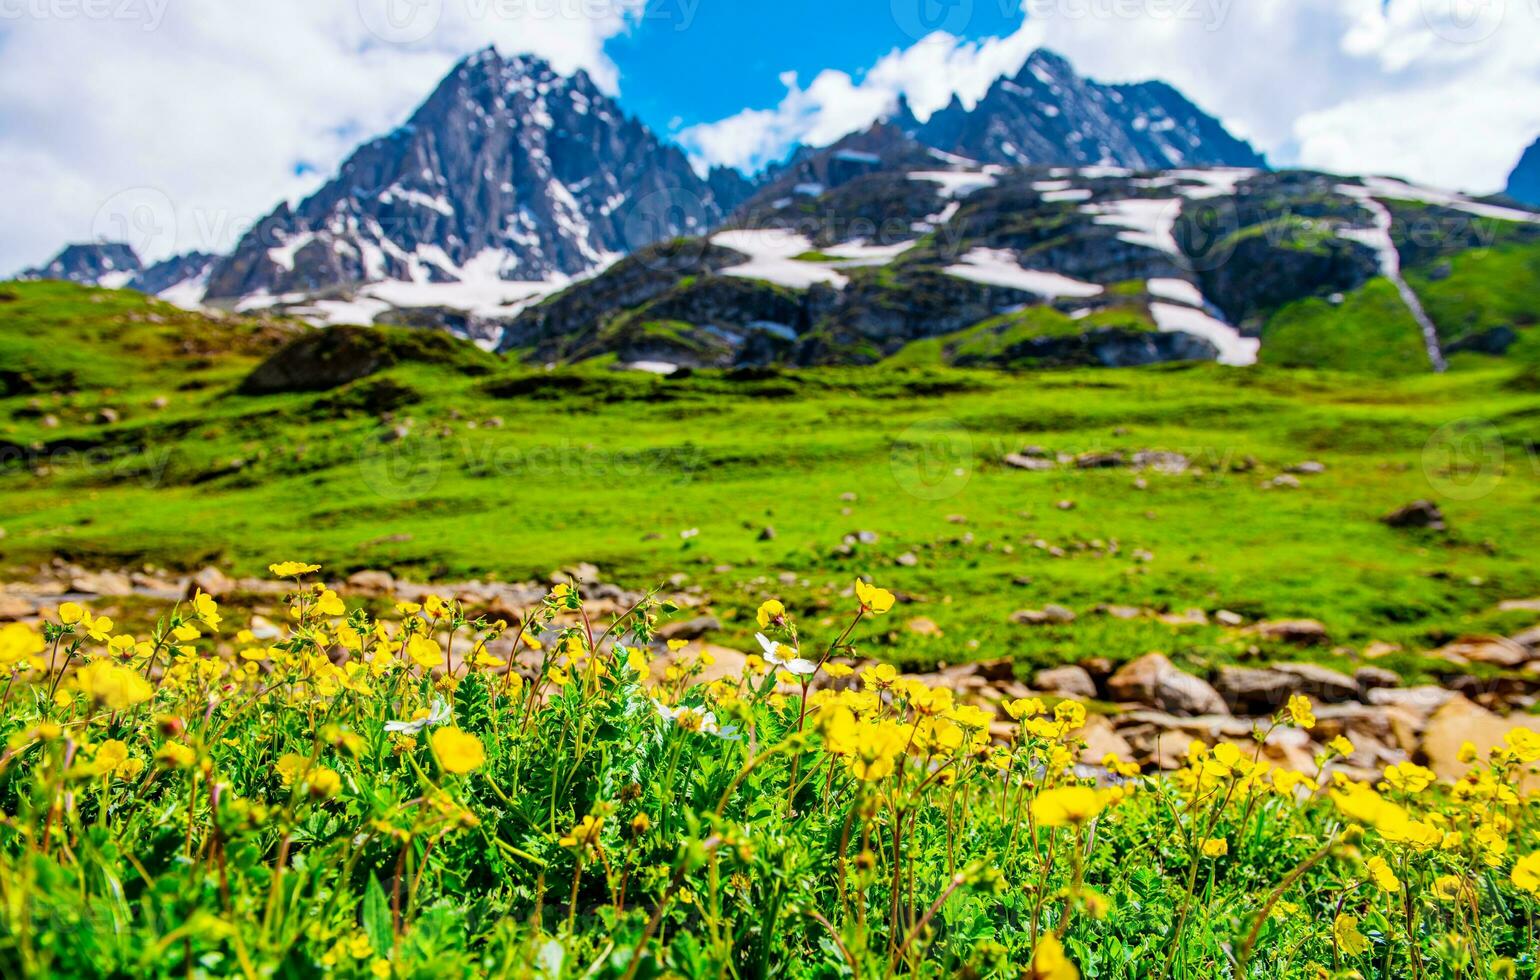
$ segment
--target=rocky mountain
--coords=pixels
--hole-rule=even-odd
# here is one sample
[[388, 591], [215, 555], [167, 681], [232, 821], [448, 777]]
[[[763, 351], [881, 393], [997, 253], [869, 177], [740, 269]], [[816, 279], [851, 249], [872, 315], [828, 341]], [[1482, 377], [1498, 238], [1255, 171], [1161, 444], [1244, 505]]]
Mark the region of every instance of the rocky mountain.
[[1116, 166], [1139, 171], [1198, 166], [1265, 167], [1265, 160], [1248, 143], [1231, 135], [1219, 121], [1203, 112], [1177, 90], [1160, 81], [1106, 86], [1078, 75], [1067, 60], [1042, 48], [1032, 54], [1014, 78], [1000, 78], [970, 111], [957, 98], [920, 125], [905, 104], [901, 104], [894, 121], [928, 146], [979, 162], [1006, 165]]
[[24, 271], [18, 275], [18, 279], [57, 279], [88, 285], [117, 288], [126, 286], [143, 267], [140, 258], [128, 244], [108, 242], [68, 244], [51, 260], [42, 266]]
[[1540, 207], [1540, 139], [1537, 139], [1524, 153], [1509, 178], [1506, 190], [1506, 195], [1517, 201], [1530, 205]]
[[679, 148], [660, 141], [644, 124], [628, 116], [581, 71], [568, 77], [532, 56], [503, 57], [490, 47], [460, 63], [403, 127], [356, 150], [333, 180], [295, 208], [283, 205], [258, 224], [212, 272], [207, 296], [220, 300], [319, 292], [336, 287], [387, 280], [421, 283], [532, 282], [583, 274], [658, 239], [705, 231], [747, 194], [742, 177], [720, 172], [702, 180]]
[[[526, 309], [501, 328], [501, 350], [539, 363], [609, 356], [639, 369], [902, 362], [1008, 366], [1130, 365], [1179, 360], [1364, 367], [1394, 371], [1442, 369], [1449, 353], [1501, 354], [1515, 345], [1540, 356], [1540, 215], [1386, 179], [1238, 168], [1187, 168], [1136, 173], [1104, 166], [1015, 168], [975, 163], [917, 144], [893, 124], [882, 124], [825, 150], [800, 154], [721, 228], [709, 236], [655, 245]], [[1465, 252], [1479, 245], [1510, 255], [1517, 269], [1500, 308], [1479, 298], [1494, 264], [1464, 263]], [[1428, 223], [1452, 230], [1429, 244]]]
[[218, 257], [209, 253], [193, 252], [175, 256], [146, 266], [131, 246], [121, 243], [100, 242], [66, 246], [57, 256], [44, 266], [22, 272], [19, 279], [55, 279], [108, 288], [125, 288], [160, 296], [183, 305], [194, 305], [201, 300], [208, 273]]

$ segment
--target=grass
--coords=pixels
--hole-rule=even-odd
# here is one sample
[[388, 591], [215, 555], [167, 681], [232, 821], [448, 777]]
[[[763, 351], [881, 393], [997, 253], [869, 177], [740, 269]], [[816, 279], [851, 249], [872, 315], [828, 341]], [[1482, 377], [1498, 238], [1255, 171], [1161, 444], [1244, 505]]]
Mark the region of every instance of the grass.
[[[1020, 374], [935, 368], [824, 369], [798, 372], [700, 372], [680, 380], [582, 367], [548, 373], [504, 365], [481, 377], [409, 362], [331, 392], [243, 397], [234, 390], [283, 330], [213, 323], [134, 296], [46, 285], [9, 285], [8, 363], [50, 364], [61, 349], [78, 366], [71, 390], [0, 399], [0, 439], [12, 443], [0, 480], [5, 571], [16, 576], [57, 555], [90, 566], [221, 566], [238, 573], [258, 572], [275, 553], [321, 561], [337, 573], [383, 566], [420, 579], [530, 578], [580, 560], [597, 563], [607, 580], [645, 586], [683, 572], [718, 600], [728, 642], [751, 644], [750, 627], [731, 596], [759, 597], [776, 588], [793, 607], [812, 615], [866, 572], [888, 579], [904, 601], [876, 642], [893, 661], [913, 665], [1010, 654], [1026, 666], [1060, 662], [1067, 648], [1092, 649], [1120, 661], [1158, 648], [1197, 665], [1249, 657], [1246, 642], [1220, 629], [1112, 619], [1092, 612], [1099, 604], [1237, 611], [1251, 618], [1316, 617], [1353, 649], [1379, 639], [1423, 650], [1468, 632], [1530, 626], [1493, 610], [1500, 600], [1540, 594], [1530, 543], [1540, 539], [1536, 462], [1528, 450], [1540, 437], [1532, 385], [1513, 383], [1515, 367], [1491, 361], [1441, 377], [1415, 371], [1396, 379], [1263, 367], [1241, 372], [1209, 364]], [[1195, 465], [1178, 477], [1116, 470], [1021, 473], [1000, 460], [1028, 443], [1064, 452], [1163, 450], [1185, 452]], [[1502, 465], [1465, 487], [1462, 430], [1475, 418], [1502, 442]], [[1452, 526], [1448, 535], [1389, 529], [1378, 518], [1412, 499], [1437, 498]], [[1082, 614], [1074, 624], [1033, 628], [1010, 624], [1010, 613], [1053, 601]], [[1328, 465], [1296, 490], [1264, 487], [1281, 470], [1310, 457]], [[180, 354], [163, 346], [193, 328], [236, 333]], [[917, 636], [903, 625], [914, 615], [934, 620], [942, 636]], [[856, 531], [876, 532], [875, 543], [843, 544]], [[1427, 666], [1410, 657], [1390, 663], [1414, 674]], [[109, 406], [122, 416], [114, 425], [96, 421]]]

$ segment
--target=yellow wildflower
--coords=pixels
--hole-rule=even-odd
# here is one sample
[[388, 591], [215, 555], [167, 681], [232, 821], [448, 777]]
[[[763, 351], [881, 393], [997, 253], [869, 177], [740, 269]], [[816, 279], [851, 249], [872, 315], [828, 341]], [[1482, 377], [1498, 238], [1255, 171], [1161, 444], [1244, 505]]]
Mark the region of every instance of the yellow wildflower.
[[1078, 786], [1071, 786], [1041, 791], [1031, 802], [1032, 815], [1040, 825], [1051, 827], [1082, 824], [1094, 817], [1103, 809], [1105, 802], [1104, 796], [1094, 789]]
[[1357, 917], [1345, 914], [1337, 914], [1333, 924], [1333, 934], [1337, 944], [1344, 955], [1357, 958], [1369, 949], [1368, 940], [1361, 933], [1358, 928], [1359, 921]]
[[485, 761], [485, 752], [481, 740], [474, 735], [455, 728], [444, 727], [436, 730], [430, 737], [430, 743], [434, 753], [440, 764], [446, 771], [457, 774], [465, 774], [482, 766]]
[[276, 578], [294, 578], [319, 571], [319, 565], [289, 561], [270, 565], [269, 570]]
[[1033, 953], [1030, 970], [1027, 976], [1031, 980], [1079, 980], [1079, 971], [1068, 958], [1057, 936], [1052, 931], [1044, 933]]
[[895, 596], [887, 590], [872, 586], [858, 579], [855, 583], [855, 589], [856, 595], [863, 609], [874, 614], [880, 615], [889, 611], [895, 603]]
[[768, 629], [772, 623], [784, 619], [785, 613], [785, 607], [781, 601], [774, 599], [769, 599], [762, 603], [757, 610], [756, 619], [760, 629]]
[[1210, 858], [1217, 858], [1229, 854], [1227, 838], [1210, 838], [1202, 841], [1201, 850], [1204, 856]]
[[93, 661], [77, 671], [74, 677], [74, 685], [79, 692], [96, 704], [115, 712], [124, 710], [149, 700], [155, 692], [150, 684], [137, 672], [102, 659]]
[[1308, 697], [1298, 694], [1290, 696], [1287, 705], [1287, 710], [1294, 723], [1300, 728], [1307, 730], [1314, 728], [1316, 721], [1311, 703]]
[[1376, 855], [1370, 857], [1366, 862], [1366, 869], [1372, 881], [1383, 891], [1390, 893], [1398, 892], [1402, 886], [1399, 880], [1383, 857]]
[[1518, 889], [1540, 896], [1540, 850], [1517, 860], [1509, 878]]

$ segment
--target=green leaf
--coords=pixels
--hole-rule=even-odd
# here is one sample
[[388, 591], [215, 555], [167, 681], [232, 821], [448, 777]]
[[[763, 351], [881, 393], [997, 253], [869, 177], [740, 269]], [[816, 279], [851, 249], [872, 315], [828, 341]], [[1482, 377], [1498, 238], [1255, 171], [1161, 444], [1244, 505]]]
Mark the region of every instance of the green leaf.
[[362, 926], [377, 955], [383, 957], [388, 956], [392, 948], [394, 938], [392, 914], [384, 892], [378, 880], [371, 876], [367, 885], [362, 906]]

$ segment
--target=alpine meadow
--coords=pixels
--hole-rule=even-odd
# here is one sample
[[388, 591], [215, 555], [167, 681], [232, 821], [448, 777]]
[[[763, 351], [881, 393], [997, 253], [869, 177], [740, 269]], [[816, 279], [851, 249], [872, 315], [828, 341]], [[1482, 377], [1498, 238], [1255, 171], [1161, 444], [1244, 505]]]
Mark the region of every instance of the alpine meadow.
[[1421, 0], [1228, 5], [881, 2], [470, 4], [455, 0], [274, 1], [260, 8], [33, 5], [0, 23], [0, 160], [9, 160], [0, 288], [0, 976], [22, 978], [713, 980], [929, 978], [1335, 980], [1540, 979], [1540, 88], [1540, 7]]

